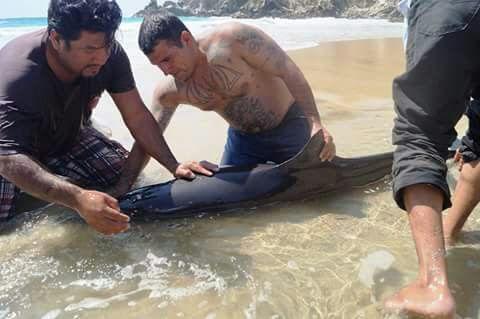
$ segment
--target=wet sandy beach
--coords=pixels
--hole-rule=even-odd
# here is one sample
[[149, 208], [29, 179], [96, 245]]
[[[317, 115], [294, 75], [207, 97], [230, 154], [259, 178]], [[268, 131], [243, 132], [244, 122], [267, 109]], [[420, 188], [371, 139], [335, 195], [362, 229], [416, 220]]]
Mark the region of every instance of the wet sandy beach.
[[[95, 233], [70, 212], [60, 207], [47, 208], [48, 214], [29, 214], [4, 227], [0, 239], [0, 318], [302, 318], [384, 318], [378, 310], [384, 298], [415, 278], [417, 269], [416, 255], [405, 213], [396, 207], [391, 197], [389, 179], [369, 187], [302, 201], [238, 211], [225, 216], [213, 216], [158, 222], [133, 224], [130, 232], [109, 238]], [[403, 49], [400, 38], [322, 43], [317, 47], [289, 52], [311, 83], [323, 121], [335, 138], [339, 156], [357, 156], [393, 150], [390, 139], [394, 116], [390, 82], [404, 69]], [[184, 106], [179, 109], [166, 133], [167, 140], [180, 160], [197, 159], [220, 160], [227, 125], [216, 115]], [[448, 253], [450, 283], [458, 304], [458, 314], [463, 318], [480, 318], [479, 280], [480, 274], [480, 221], [476, 212], [469, 221], [463, 242]], [[103, 99], [95, 115], [111, 129], [114, 137], [128, 145], [131, 140], [110, 100]], [[142, 58], [137, 56], [133, 61], [137, 83], [143, 97], [149, 101], [155, 83], [162, 75]], [[141, 184], [163, 181], [171, 178], [165, 170], [151, 162]]]

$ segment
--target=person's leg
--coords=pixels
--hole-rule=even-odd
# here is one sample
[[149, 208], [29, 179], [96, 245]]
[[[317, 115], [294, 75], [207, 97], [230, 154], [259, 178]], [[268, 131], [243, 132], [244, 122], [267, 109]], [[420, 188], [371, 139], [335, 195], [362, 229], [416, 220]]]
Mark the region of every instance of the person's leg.
[[461, 156], [462, 166], [460, 176], [455, 189], [452, 207], [444, 218], [443, 222], [445, 243], [448, 246], [452, 245], [472, 211], [480, 200], [480, 165], [478, 165], [480, 161], [480, 102], [476, 93], [471, 95], [475, 98], [471, 102], [466, 114], [469, 119], [469, 127], [467, 133], [462, 139], [461, 144], [458, 150]]
[[20, 191], [15, 185], [4, 178], [0, 176], [0, 221], [5, 220], [13, 216], [15, 208], [15, 201], [18, 196]]
[[403, 196], [405, 205], [407, 210], [416, 250], [419, 266], [419, 272], [416, 280], [385, 301], [385, 305], [387, 309], [413, 314], [424, 315], [435, 318], [453, 318], [455, 311], [455, 303], [448, 285], [446, 273], [445, 251], [441, 223], [441, 216], [443, 197], [442, 192], [434, 186], [423, 184], [419, 184], [405, 188]]
[[469, 216], [480, 200], [480, 168], [479, 161], [475, 161], [464, 164], [458, 181], [455, 190], [453, 200], [452, 207], [444, 218], [443, 223], [445, 244], [449, 246], [453, 245], [457, 237]]
[[[438, 0], [428, 1], [415, 0], [412, 4], [409, 22], [409, 33], [407, 47], [407, 72], [394, 80], [393, 93], [397, 115], [393, 132], [393, 142], [396, 146], [393, 169], [394, 181], [393, 187], [395, 198], [399, 206], [407, 210], [419, 263], [419, 275], [416, 281], [410, 284], [385, 301], [385, 308], [435, 318], [453, 318], [455, 311], [455, 303], [448, 286], [443, 235], [441, 210], [450, 206], [449, 191], [445, 178], [447, 170], [445, 163], [448, 148], [455, 138], [455, 125], [464, 111], [466, 98], [470, 93], [472, 72], [479, 69], [478, 55], [480, 50], [477, 44], [479, 37], [480, 21], [476, 12], [480, 5], [480, 1], [456, 3]], [[453, 46], [458, 50], [452, 51]]]
[[103, 190], [113, 186], [117, 182], [119, 178], [128, 153], [118, 142], [109, 139], [92, 127], [88, 126], [81, 130], [73, 148], [67, 153], [58, 157], [48, 159], [47, 166], [56, 174], [66, 177], [73, 182], [84, 187]]

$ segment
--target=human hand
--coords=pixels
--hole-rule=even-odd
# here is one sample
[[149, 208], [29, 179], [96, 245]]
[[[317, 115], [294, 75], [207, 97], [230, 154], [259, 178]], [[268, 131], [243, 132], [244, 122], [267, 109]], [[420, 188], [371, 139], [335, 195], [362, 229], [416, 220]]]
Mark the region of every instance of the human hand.
[[176, 169], [174, 175], [176, 178], [180, 178], [187, 179], [191, 180], [195, 178], [195, 172], [206, 176], [211, 176], [218, 171], [218, 166], [214, 164], [207, 161], [202, 161], [200, 162], [190, 161], [183, 163], [179, 164]]
[[321, 131], [323, 135], [324, 145], [319, 155], [319, 158], [323, 161], [327, 160], [330, 161], [335, 157], [336, 153], [336, 147], [334, 143], [333, 138], [326, 128], [320, 124], [314, 124], [312, 127], [311, 137], [319, 131]]
[[464, 163], [464, 161], [461, 152], [457, 149], [453, 158], [454, 163], [456, 163], [458, 168], [458, 171], [461, 171], [463, 167]]
[[116, 199], [105, 193], [96, 191], [84, 190], [77, 196], [77, 207], [75, 208], [82, 218], [92, 227], [99, 232], [106, 235], [111, 235], [126, 231], [129, 227], [130, 218], [126, 215], [120, 212], [120, 208]]

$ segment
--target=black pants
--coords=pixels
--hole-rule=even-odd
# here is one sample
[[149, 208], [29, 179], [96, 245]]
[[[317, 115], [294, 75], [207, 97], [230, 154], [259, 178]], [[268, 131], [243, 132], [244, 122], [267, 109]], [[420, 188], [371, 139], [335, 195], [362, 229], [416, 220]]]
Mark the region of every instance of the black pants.
[[[407, 47], [407, 71], [393, 81], [393, 96], [396, 114], [392, 136], [393, 144], [396, 145], [393, 168], [394, 183], [393, 187], [394, 197], [399, 207], [405, 209], [402, 194], [403, 188], [417, 184], [428, 184], [438, 187], [444, 194], [444, 209], [451, 206], [449, 189], [446, 180], [447, 168], [445, 162], [448, 147], [456, 137], [455, 125], [465, 111], [476, 83], [476, 74], [480, 74], [480, 0], [413, 0], [409, 14], [409, 29]], [[480, 140], [479, 134], [474, 134], [469, 130], [470, 139]], [[478, 116], [473, 121], [477, 126], [480, 122]], [[479, 108], [474, 103], [471, 108]]]

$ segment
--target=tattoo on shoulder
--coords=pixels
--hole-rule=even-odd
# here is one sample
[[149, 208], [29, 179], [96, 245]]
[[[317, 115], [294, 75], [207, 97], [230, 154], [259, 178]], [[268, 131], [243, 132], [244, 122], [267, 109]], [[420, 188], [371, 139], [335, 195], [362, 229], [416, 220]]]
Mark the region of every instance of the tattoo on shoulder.
[[235, 39], [243, 45], [247, 47], [249, 51], [253, 54], [255, 54], [259, 53], [263, 46], [265, 42], [265, 40], [257, 31], [250, 29], [242, 29], [235, 34]]
[[264, 64], [268, 63], [278, 69], [284, 69], [286, 61], [285, 56], [285, 52], [273, 41], [268, 40], [263, 37], [258, 31], [250, 29], [243, 29], [238, 31], [235, 37], [237, 41], [246, 47], [251, 54], [258, 54], [262, 51], [262, 57], [265, 59]]

